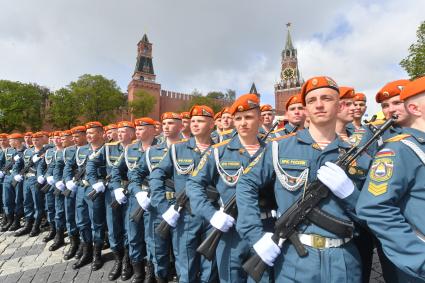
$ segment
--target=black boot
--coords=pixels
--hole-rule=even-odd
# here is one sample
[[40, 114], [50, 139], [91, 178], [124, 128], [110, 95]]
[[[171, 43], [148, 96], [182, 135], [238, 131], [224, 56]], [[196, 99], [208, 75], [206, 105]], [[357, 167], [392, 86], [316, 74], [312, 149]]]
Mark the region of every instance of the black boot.
[[121, 280], [125, 281], [131, 278], [133, 274], [133, 268], [130, 261], [128, 249], [125, 249], [124, 252], [122, 267]]
[[140, 262], [132, 262], [132, 264], [134, 271], [134, 276], [132, 280], [131, 279], [131, 283], [142, 283], [146, 282], [145, 275], [145, 266], [144, 261]]
[[108, 231], [105, 231], [104, 238], [103, 247], [102, 245], [102, 250], [106, 250], [106, 249], [110, 248], [109, 238], [108, 233]]
[[70, 245], [68, 249], [64, 255], [64, 259], [67, 260], [68, 260], [76, 256], [76, 254], [79, 248], [80, 243], [78, 235], [68, 237], [70, 238]]
[[29, 235], [30, 237], [34, 237], [39, 235], [41, 231], [40, 230], [41, 218], [37, 219], [36, 219], [32, 228]]
[[2, 226], [0, 231], [3, 232], [9, 231], [8, 230], [12, 225], [14, 221], [14, 216], [13, 214], [9, 214], [7, 215], [6, 216], [6, 224]]
[[2, 227], [6, 225], [7, 223], [7, 215], [5, 214], [1, 214], [1, 220], [0, 227]]
[[[155, 279], [154, 266], [152, 262], [151, 261], [147, 261], [146, 264], [146, 275], [145, 279], [143, 283], [156, 283]], [[134, 263], [133, 266], [134, 268]], [[135, 271], [136, 273], [136, 270]]]
[[78, 249], [75, 255], [75, 259], [77, 259], [77, 260], [81, 258], [83, 254], [83, 244], [80, 240], [80, 243], [78, 247]]
[[101, 254], [103, 244], [96, 244], [95, 246], [94, 244], [93, 254], [92, 271], [94, 271], [98, 270], [103, 266], [103, 262]]
[[[15, 232], [14, 236], [17, 237], [25, 235], [30, 233], [32, 229], [34, 222], [34, 220], [32, 219], [25, 219], [25, 222], [24, 227]], [[11, 228], [8, 230], [11, 230], [12, 226]]]
[[49, 251], [54, 251], [60, 248], [65, 245], [64, 240], [64, 230], [62, 229], [58, 229], [53, 242], [51, 246], [49, 247]]
[[92, 244], [90, 243], [82, 243], [80, 244], [82, 247], [82, 255], [79, 260], [75, 263], [72, 265], [73, 269], [78, 269], [92, 262], [93, 258], [93, 251]]
[[161, 277], [156, 277], [156, 282], [159, 283], [168, 283], [168, 279], [160, 278]]
[[18, 230], [21, 226], [20, 221], [21, 216], [15, 215], [13, 223], [9, 228], [8, 231], [14, 231]]
[[53, 223], [50, 223], [50, 228], [49, 233], [41, 240], [44, 242], [48, 242], [53, 239], [55, 238], [56, 232], [55, 222], [51, 222]]
[[122, 267], [122, 260], [123, 256], [121, 251], [117, 251], [119, 252], [113, 252], [114, 258], [114, 264], [110, 272], [109, 273], [108, 278], [110, 281], [114, 281], [115, 280], [121, 275]]

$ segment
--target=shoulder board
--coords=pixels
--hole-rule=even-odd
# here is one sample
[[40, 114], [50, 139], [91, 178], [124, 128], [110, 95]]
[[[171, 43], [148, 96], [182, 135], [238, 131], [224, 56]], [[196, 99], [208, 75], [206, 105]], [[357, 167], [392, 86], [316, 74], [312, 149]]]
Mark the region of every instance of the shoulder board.
[[131, 144], [135, 144], [139, 141], [136, 139], [132, 141]]
[[188, 141], [188, 139], [186, 138], [182, 138], [184, 139], [180, 139], [180, 140], [173, 143], [174, 144], [180, 144]]
[[112, 142], [107, 143], [105, 144], [109, 146], [112, 145], [117, 145], [121, 142], [117, 141]]
[[231, 140], [232, 139], [229, 139], [225, 140], [219, 143], [212, 145], [213, 148], [217, 148], [224, 145], [228, 144]]
[[410, 135], [408, 134], [402, 134], [395, 136], [384, 141], [387, 142], [396, 142], [404, 139], [408, 137], [410, 137]]
[[385, 120], [381, 119], [380, 120], [376, 120], [370, 123], [368, 123], [368, 124], [376, 126], [379, 126], [385, 123]]
[[296, 135], [296, 133], [293, 133], [289, 134], [282, 136], [271, 139], [271, 141], [277, 141], [288, 138], [292, 136]]
[[228, 129], [230, 130], [223, 131], [218, 134], [223, 135], [229, 134], [234, 130], [232, 129]]
[[287, 130], [284, 128], [280, 128], [278, 129], [277, 129], [271, 132], [272, 133], [276, 133]]

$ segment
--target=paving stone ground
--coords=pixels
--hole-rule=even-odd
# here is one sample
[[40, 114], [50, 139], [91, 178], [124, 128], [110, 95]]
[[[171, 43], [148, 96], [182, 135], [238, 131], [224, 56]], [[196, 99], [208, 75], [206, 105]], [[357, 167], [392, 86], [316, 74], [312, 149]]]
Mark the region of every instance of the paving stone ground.
[[[68, 244], [68, 239], [66, 238], [66, 246], [52, 253], [47, 249], [51, 242], [47, 244], [42, 242], [42, 238], [48, 233], [44, 232], [36, 237], [21, 236], [23, 237], [14, 237], [12, 232], [0, 233], [0, 282], [5, 283], [25, 282], [38, 283], [71, 282], [83, 283], [86, 282], [112, 282], [107, 279], [109, 270], [113, 267], [113, 258], [110, 250], [103, 250], [103, 257], [105, 262], [104, 267], [97, 271], [91, 271], [88, 265], [76, 271], [72, 269], [72, 265], [76, 260], [71, 260], [67, 261], [63, 259], [64, 252]], [[370, 283], [384, 283], [381, 268], [376, 253], [373, 262], [371, 278]], [[119, 279], [117, 282], [124, 282]]]

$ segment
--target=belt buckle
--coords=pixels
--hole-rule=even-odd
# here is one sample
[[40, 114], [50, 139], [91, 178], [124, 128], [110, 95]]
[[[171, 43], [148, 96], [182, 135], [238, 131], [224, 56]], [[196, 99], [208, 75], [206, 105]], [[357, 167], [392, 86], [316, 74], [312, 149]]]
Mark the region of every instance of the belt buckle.
[[170, 192], [168, 191], [164, 194], [166, 194], [166, 199], [169, 200], [173, 199], [174, 197], [174, 192]]
[[313, 234], [315, 235], [312, 235], [312, 245], [314, 248], [321, 249], [325, 248], [326, 244], [326, 238], [322, 236]]

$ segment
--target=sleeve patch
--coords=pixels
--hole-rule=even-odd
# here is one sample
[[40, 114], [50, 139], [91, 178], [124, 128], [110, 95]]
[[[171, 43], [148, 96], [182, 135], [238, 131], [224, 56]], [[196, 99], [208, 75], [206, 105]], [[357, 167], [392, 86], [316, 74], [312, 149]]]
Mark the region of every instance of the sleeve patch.
[[392, 177], [393, 173], [393, 168], [394, 164], [392, 159], [390, 158], [377, 158], [379, 159], [375, 159], [371, 167], [370, 172], [370, 179], [376, 182], [384, 182], [388, 180]]
[[377, 196], [381, 195], [387, 192], [388, 184], [389, 183], [376, 184], [372, 182], [370, 182], [368, 188], [368, 190], [372, 195]]

